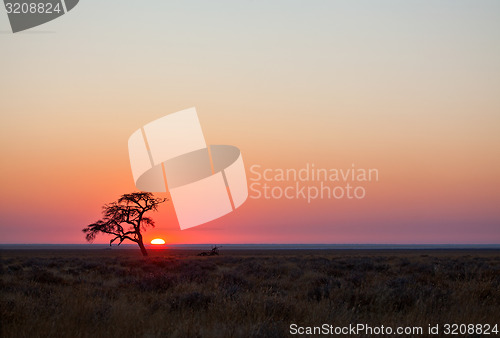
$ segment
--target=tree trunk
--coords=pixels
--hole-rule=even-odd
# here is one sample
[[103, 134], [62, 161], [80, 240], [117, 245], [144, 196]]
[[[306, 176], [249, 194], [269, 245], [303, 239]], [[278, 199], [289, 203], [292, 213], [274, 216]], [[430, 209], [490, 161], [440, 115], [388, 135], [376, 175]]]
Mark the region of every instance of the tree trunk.
[[146, 249], [143, 243], [142, 237], [140, 237], [138, 241], [138, 244], [140, 248], [143, 255], [144, 256], [148, 256], [147, 250]]

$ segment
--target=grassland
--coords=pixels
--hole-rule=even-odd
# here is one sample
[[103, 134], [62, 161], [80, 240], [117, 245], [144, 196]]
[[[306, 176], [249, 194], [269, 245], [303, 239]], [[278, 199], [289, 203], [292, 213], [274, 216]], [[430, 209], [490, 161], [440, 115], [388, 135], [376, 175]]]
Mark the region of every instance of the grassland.
[[168, 250], [151, 251], [150, 257], [142, 258], [138, 250], [4, 250], [1, 254], [1, 337], [276, 337], [289, 336], [289, 327], [292, 322], [304, 327], [326, 323], [338, 326], [360, 323], [389, 326], [421, 326], [427, 328], [428, 324], [461, 323], [479, 323], [500, 324], [500, 251], [405, 251], [301, 250], [221, 251], [222, 256], [198, 257], [194, 251]]

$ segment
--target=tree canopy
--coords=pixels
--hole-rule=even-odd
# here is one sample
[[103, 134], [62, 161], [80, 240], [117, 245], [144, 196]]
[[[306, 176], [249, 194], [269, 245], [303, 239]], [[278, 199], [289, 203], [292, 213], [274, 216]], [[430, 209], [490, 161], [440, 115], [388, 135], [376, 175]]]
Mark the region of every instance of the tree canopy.
[[117, 201], [104, 205], [102, 211], [103, 217], [99, 220], [89, 225], [82, 230], [86, 235], [87, 241], [92, 242], [99, 233], [112, 235], [113, 237], [110, 241], [110, 247], [114, 241], [118, 241], [118, 246], [125, 240], [129, 240], [138, 244], [143, 255], [147, 257], [147, 251], [143, 243], [142, 231], [145, 231], [147, 227], [154, 227], [155, 224], [152, 218], [145, 216], [148, 211], [157, 211], [158, 205], [168, 200], [164, 198], [155, 198], [153, 194], [148, 192], [133, 192], [135, 193], [123, 194]]

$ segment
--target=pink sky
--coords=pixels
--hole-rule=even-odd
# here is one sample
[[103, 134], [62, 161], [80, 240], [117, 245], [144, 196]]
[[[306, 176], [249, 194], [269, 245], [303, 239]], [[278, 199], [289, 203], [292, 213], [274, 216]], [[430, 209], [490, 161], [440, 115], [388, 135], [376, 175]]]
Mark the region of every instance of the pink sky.
[[[195, 106], [208, 144], [230, 144], [241, 148], [248, 178], [252, 178], [250, 167], [300, 169], [308, 163], [324, 168], [377, 168], [380, 181], [366, 184], [366, 197], [361, 200], [281, 200], [249, 199], [238, 210], [224, 217], [183, 232], [179, 229], [171, 203], [165, 204], [155, 216], [157, 228], [146, 233], [146, 240], [161, 236], [169, 243], [500, 243], [500, 48], [500, 3], [484, 1], [480, 7], [461, 1], [394, 3], [388, 6], [322, 3], [314, 6], [301, 2], [284, 2], [279, 5], [248, 2], [228, 5], [216, 11], [205, 3], [195, 7], [179, 4], [162, 3], [145, 11], [138, 2], [124, 1], [119, 14], [112, 18], [96, 15], [91, 6], [78, 6], [70, 15], [33, 30], [38, 34], [0, 34], [3, 53], [0, 68], [1, 155], [0, 184], [1, 243], [86, 243], [81, 228], [99, 219], [101, 206], [135, 189], [128, 158], [127, 141], [132, 132], [151, 121], [172, 112]], [[2, 31], [9, 31], [7, 20], [0, 20]], [[105, 243], [110, 239], [102, 235], [96, 242]]]

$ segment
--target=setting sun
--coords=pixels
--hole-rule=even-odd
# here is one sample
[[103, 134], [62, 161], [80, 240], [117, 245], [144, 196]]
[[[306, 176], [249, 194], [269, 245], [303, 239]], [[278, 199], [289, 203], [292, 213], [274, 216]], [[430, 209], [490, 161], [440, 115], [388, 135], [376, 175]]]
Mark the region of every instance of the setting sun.
[[165, 244], [165, 240], [164, 240], [160, 238], [156, 238], [152, 240], [151, 243], [152, 244], [157, 245], [161, 245]]

